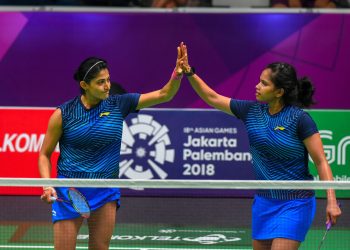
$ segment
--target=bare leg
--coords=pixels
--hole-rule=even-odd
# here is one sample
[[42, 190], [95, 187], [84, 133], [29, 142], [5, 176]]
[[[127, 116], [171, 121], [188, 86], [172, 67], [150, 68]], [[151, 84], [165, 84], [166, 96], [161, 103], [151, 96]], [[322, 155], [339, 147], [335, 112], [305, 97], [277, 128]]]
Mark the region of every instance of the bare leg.
[[296, 250], [299, 248], [300, 244], [300, 242], [298, 241], [282, 238], [275, 238], [272, 243], [272, 247], [271, 250]]
[[108, 250], [112, 234], [113, 233], [116, 221], [116, 201], [106, 203], [106, 204], [92, 213], [91, 214], [88, 220], [89, 234], [89, 250]]
[[272, 240], [253, 240], [253, 249], [256, 250], [270, 250], [272, 245]]
[[56, 250], [75, 250], [76, 248], [76, 241], [78, 233], [83, 221], [83, 218], [78, 218], [74, 219], [68, 220], [63, 220], [55, 222], [53, 226], [54, 232], [54, 245]]

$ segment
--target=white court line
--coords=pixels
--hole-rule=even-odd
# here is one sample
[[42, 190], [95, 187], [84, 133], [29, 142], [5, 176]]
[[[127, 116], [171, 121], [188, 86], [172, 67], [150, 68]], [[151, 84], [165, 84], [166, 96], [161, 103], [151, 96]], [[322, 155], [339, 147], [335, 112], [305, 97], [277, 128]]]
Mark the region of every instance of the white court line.
[[[128, 247], [111, 247], [108, 249], [121, 250], [127, 250], [125, 249], [132, 250], [163, 250], [167, 249], [172, 250], [184, 250], [185, 248], [161, 248], [148, 248]], [[29, 246], [11, 245], [0, 245], [0, 248], [5, 248], [9, 249], [13, 248], [32, 249], [54, 249], [54, 247], [52, 246]], [[226, 248], [228, 249], [220, 248], [205, 248], [205, 250], [219, 250], [217, 249], [224, 250], [230, 250], [234, 249], [239, 250], [253, 250], [250, 248], [242, 248], [244, 249], [238, 248]], [[81, 246], [77, 246], [76, 249], [88, 249], [88, 247]], [[198, 249], [200, 248], [195, 248]]]

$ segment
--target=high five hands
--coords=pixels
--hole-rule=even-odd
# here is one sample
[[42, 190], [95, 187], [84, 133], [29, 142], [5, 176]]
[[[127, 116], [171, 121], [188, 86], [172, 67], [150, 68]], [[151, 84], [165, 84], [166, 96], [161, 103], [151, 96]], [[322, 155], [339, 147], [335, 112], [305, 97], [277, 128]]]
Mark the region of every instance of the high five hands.
[[181, 42], [179, 46], [177, 48], [177, 56], [176, 65], [174, 71], [174, 73], [178, 76], [182, 76], [183, 72], [183, 64], [185, 60], [185, 56], [183, 52], [182, 45], [183, 47], [183, 42]]
[[192, 75], [193, 73], [192, 69], [189, 64], [188, 61], [187, 47], [186, 46], [184, 43], [185, 42], [181, 42], [179, 46], [177, 48], [177, 56], [176, 65], [174, 71], [174, 73], [177, 75], [173, 77], [179, 77], [183, 75], [183, 74], [188, 75]]
[[187, 46], [183, 43], [185, 42], [181, 42], [180, 45], [180, 52], [182, 56], [182, 62], [181, 60], [180, 65], [183, 71], [183, 73], [187, 74], [191, 72], [191, 68], [189, 64], [188, 59]]

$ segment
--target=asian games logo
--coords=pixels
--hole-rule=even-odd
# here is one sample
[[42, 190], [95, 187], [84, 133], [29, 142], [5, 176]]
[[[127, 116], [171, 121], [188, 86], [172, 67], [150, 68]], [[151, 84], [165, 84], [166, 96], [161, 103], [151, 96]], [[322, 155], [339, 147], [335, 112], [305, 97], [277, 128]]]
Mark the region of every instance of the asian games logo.
[[121, 178], [123, 175], [130, 179], [151, 179], [156, 178], [165, 179], [169, 175], [161, 168], [168, 162], [173, 163], [175, 156], [175, 150], [167, 148], [171, 145], [171, 142], [168, 133], [169, 131], [167, 126], [159, 124], [151, 115], [140, 114], [135, 118], [131, 119], [131, 124], [129, 127], [124, 121], [123, 128], [123, 133], [120, 153], [123, 157], [123, 160], [119, 163], [120, 170], [119, 174]]

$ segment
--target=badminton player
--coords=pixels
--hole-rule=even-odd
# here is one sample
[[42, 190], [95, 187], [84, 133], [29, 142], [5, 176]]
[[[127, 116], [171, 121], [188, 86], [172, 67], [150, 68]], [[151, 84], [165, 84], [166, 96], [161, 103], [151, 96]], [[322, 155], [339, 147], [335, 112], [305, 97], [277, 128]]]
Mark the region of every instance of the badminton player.
[[[50, 178], [51, 166], [51, 156], [58, 142], [60, 149], [60, 154], [57, 165], [58, 178], [74, 178], [107, 179], [119, 178], [119, 160], [123, 121], [128, 114], [147, 107], [170, 101], [179, 89], [183, 70], [178, 66], [182, 56], [179, 46], [176, 66], [169, 81], [160, 89], [146, 94], [130, 93], [108, 96], [111, 86], [109, 69], [105, 60], [93, 57], [87, 59], [82, 62], [73, 77], [80, 84], [81, 94], [59, 106], [49, 119], [47, 132], [39, 155], [38, 166], [42, 178]], [[116, 219], [116, 210], [119, 205], [120, 191], [116, 188], [77, 188], [85, 197], [92, 211], [88, 220], [89, 236], [89, 249], [108, 250]], [[52, 217], [54, 233], [54, 241], [55, 249], [62, 249], [66, 250], [75, 249], [78, 231], [82, 224], [83, 218], [73, 208], [71, 204], [64, 202], [53, 202], [52, 207]], [[41, 199], [48, 203], [52, 203], [51, 195], [63, 200], [69, 200], [67, 188], [44, 187]]]
[[[188, 63], [186, 45], [181, 44], [181, 49], [185, 57], [183, 68], [184, 72], [195, 91], [206, 103], [215, 108], [235, 116], [243, 121], [247, 130], [256, 178], [260, 180], [313, 180], [308, 168], [308, 153], [314, 161], [321, 180], [333, 180], [333, 176], [323, 150], [321, 139], [314, 121], [302, 108], [307, 107], [314, 103], [313, 99], [314, 87], [308, 78], [298, 78], [294, 67], [286, 63], [273, 63], [269, 65], [262, 71], [255, 89], [256, 101], [236, 100], [219, 94], [208, 86], [194, 71]], [[315, 195], [313, 190], [259, 190], [255, 196], [252, 211], [252, 236], [254, 249], [295, 250], [303, 242], [312, 222], [316, 207]], [[338, 206], [334, 190], [327, 190], [327, 199], [326, 220], [334, 225], [341, 212]]]

